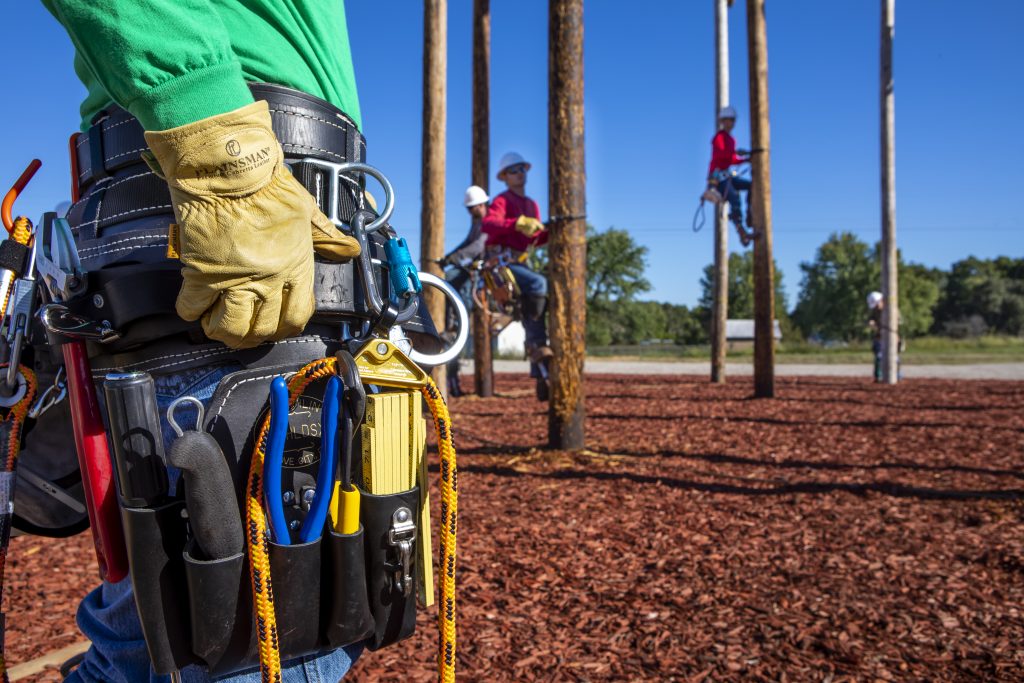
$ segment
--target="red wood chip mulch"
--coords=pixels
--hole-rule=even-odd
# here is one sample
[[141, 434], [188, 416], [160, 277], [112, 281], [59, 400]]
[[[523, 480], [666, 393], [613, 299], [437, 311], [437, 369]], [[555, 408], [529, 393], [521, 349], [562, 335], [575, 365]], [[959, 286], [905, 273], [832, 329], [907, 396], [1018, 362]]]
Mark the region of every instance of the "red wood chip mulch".
[[[696, 378], [587, 377], [587, 451], [577, 454], [543, 451], [547, 414], [525, 379], [500, 376], [498, 398], [452, 400], [460, 469], [458, 660], [461, 681], [987, 681], [1024, 680], [1024, 383], [908, 380], [896, 388], [839, 378], [779, 379], [776, 399], [752, 401], [749, 377], [718, 387]], [[11, 544], [6, 590], [8, 662], [16, 664], [82, 639], [72, 620], [77, 601], [96, 580], [91, 544], [84, 534], [67, 542], [21, 537]], [[436, 633], [432, 611], [422, 613], [415, 637], [360, 659], [348, 681], [429, 681], [435, 677]]]

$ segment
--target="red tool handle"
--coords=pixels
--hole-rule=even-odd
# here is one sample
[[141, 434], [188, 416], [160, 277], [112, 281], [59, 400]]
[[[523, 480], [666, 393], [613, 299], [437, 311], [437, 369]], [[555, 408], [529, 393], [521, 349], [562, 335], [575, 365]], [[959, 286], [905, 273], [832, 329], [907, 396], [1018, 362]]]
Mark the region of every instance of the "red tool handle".
[[28, 166], [12, 187], [6, 194], [0, 204], [0, 217], [6, 230], [10, 233], [13, 229], [12, 206], [25, 187], [41, 166], [40, 160], [34, 159]]
[[101, 578], [112, 583], [118, 582], [127, 576], [128, 563], [112, 465], [105, 429], [99, 410], [98, 401], [84, 341], [66, 343], [62, 346], [69, 391], [68, 398], [71, 410], [75, 441], [85, 496]]

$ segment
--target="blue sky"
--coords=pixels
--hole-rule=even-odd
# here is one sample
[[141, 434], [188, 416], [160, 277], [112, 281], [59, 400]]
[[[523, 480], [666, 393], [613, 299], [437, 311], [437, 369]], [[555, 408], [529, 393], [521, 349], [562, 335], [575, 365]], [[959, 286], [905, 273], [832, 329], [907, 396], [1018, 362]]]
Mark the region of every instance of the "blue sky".
[[[964, 256], [1022, 255], [1024, 227], [1018, 196], [1024, 181], [1024, 141], [1016, 124], [1024, 107], [1024, 78], [1020, 77], [1019, 27], [1024, 24], [1024, 1], [992, 0], [983, 5], [949, 0], [898, 0], [895, 49], [898, 241], [906, 259], [943, 268]], [[586, 148], [589, 221], [599, 228], [625, 228], [649, 248], [650, 298], [688, 304], [698, 301], [701, 270], [712, 258], [712, 230], [692, 233], [691, 222], [703, 184], [713, 127], [714, 59], [712, 1], [589, 0], [586, 5]], [[879, 4], [878, 0], [768, 0], [768, 26], [775, 251], [793, 305], [800, 277], [799, 266], [832, 231], [848, 230], [873, 243], [879, 235], [878, 66]], [[413, 0], [350, 0], [346, 3], [370, 162], [390, 176], [399, 197], [394, 222], [418, 254], [421, 139], [422, 4]], [[6, 188], [33, 156], [45, 164], [16, 208], [34, 218], [67, 196], [66, 136], [78, 127], [78, 105], [85, 92], [73, 75], [71, 42], [38, 2], [23, 0], [6, 9], [8, 33], [31, 48], [18, 53], [9, 50], [1, 68], [7, 103], [0, 111], [0, 183]], [[503, 152], [516, 149], [534, 163], [527, 188], [547, 217], [547, 2], [492, 0], [492, 167]], [[471, 0], [449, 0], [448, 40], [447, 243], [454, 246], [468, 229], [460, 198], [470, 179]], [[748, 146], [745, 4], [740, 0], [730, 12], [732, 102], [740, 111], [736, 137], [741, 147]]]

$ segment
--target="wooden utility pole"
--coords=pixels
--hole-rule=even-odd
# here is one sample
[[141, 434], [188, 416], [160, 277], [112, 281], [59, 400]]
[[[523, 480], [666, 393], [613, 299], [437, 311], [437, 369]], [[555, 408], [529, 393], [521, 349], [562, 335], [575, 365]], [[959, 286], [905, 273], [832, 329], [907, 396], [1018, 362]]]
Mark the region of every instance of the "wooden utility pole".
[[882, 316], [882, 355], [883, 381], [888, 384], [896, 384], [898, 380], [899, 328], [898, 271], [895, 206], [895, 133], [894, 88], [892, 61], [892, 49], [894, 37], [895, 0], [882, 0], [882, 17], [880, 58], [881, 136], [882, 286], [884, 305]]
[[[443, 271], [435, 261], [444, 256], [445, 198], [446, 78], [447, 24], [447, 0], [424, 0], [423, 97], [421, 204], [421, 263], [426, 271], [443, 277]], [[425, 289], [424, 298], [430, 314], [436, 325], [443, 326], [445, 319], [445, 302], [443, 294], [435, 288]], [[445, 365], [434, 368], [434, 379], [442, 393], [447, 396], [447, 375]]]
[[[490, 0], [474, 0], [473, 29], [473, 93], [472, 126], [472, 183], [487, 191], [489, 187], [489, 86], [490, 64]], [[474, 373], [475, 393], [481, 397], [491, 397], [494, 391], [494, 379], [489, 311], [486, 306], [479, 306], [474, 300], [472, 325], [473, 331]]]
[[554, 355], [551, 366], [551, 389], [549, 409], [549, 443], [552, 448], [578, 450], [584, 447], [584, 401], [583, 370], [585, 354], [586, 304], [586, 242], [585, 238], [586, 182], [584, 159], [584, 74], [583, 41], [584, 33], [583, 0], [549, 0], [549, 266], [549, 314], [551, 345]]
[[749, 67], [749, 87], [752, 157], [752, 187], [749, 197], [753, 229], [759, 233], [754, 243], [754, 309], [755, 331], [754, 354], [754, 397], [774, 397], [774, 280], [772, 248], [770, 166], [770, 144], [767, 45], [765, 14], [765, 0], [747, 0], [747, 32]]
[[[727, 342], [726, 337], [726, 323], [728, 315], [728, 232], [727, 203], [723, 201], [715, 210], [713, 307], [711, 319], [711, 382], [716, 383], [724, 383], [726, 378], [725, 367]], [[730, 104], [729, 91], [728, 14], [729, 0], [715, 0], [716, 46], [716, 68], [715, 129], [717, 130], [720, 110]]]

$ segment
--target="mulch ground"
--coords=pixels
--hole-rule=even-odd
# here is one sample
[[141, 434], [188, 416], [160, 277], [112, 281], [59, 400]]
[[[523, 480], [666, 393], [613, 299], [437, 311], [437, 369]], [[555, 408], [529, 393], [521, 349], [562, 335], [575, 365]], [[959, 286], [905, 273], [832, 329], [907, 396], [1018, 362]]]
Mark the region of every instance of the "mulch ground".
[[[501, 375], [498, 398], [452, 400], [460, 462], [459, 615], [458, 661], [461, 681], [1024, 681], [1024, 383], [910, 380], [893, 389], [858, 380], [827, 378], [779, 379], [776, 399], [752, 401], [749, 378], [718, 387], [694, 378], [587, 377], [587, 450], [577, 454], [545, 451], [547, 416], [526, 380]], [[68, 543], [21, 537], [12, 543], [5, 589], [8, 661], [15, 664], [82, 639], [72, 620], [77, 601], [96, 580], [90, 542], [85, 534]], [[418, 634], [403, 643], [362, 657], [348, 681], [427, 681], [433, 679], [436, 632], [431, 615], [421, 611]]]

